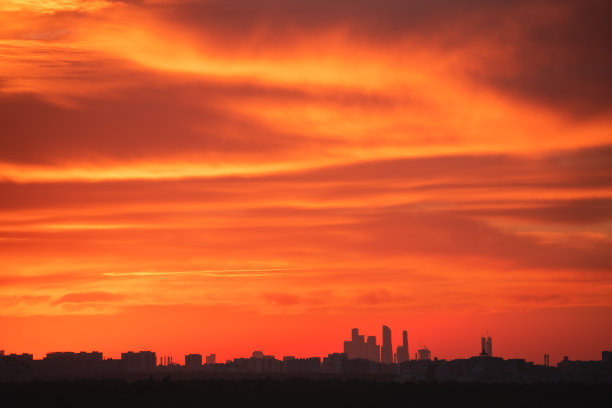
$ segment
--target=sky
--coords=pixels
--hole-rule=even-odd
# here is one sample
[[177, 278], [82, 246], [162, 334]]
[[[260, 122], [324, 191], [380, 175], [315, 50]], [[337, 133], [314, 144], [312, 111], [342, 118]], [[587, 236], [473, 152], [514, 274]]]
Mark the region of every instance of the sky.
[[127, 350], [152, 350], [181, 362], [186, 353], [217, 354], [220, 361], [260, 350], [273, 355], [321, 356], [340, 351], [353, 326], [381, 341], [381, 325], [391, 326], [395, 346], [408, 329], [410, 354], [426, 345], [437, 358], [466, 358], [480, 353], [480, 337], [488, 332], [493, 337], [493, 355], [542, 362], [545, 352], [554, 364], [566, 355], [573, 359], [601, 359], [601, 351], [612, 349], [612, 57], [612, 5], [607, 1], [487, 0], [205, 0], [199, 1], [1, 0], [0, 9], [0, 349], [42, 357], [50, 351], [98, 350], [112, 358]]

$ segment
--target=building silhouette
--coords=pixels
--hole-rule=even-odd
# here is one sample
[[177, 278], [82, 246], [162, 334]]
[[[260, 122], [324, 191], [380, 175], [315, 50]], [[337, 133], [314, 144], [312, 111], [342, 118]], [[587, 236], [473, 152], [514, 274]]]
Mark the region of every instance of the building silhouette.
[[422, 361], [430, 361], [431, 359], [431, 351], [425, 346], [422, 348], [417, 350], [417, 360]]
[[211, 354], [207, 356], [206, 357], [205, 359], [206, 365], [212, 365], [216, 364], [216, 354]]
[[369, 348], [367, 344], [364, 339], [364, 335], [359, 335], [359, 329], [353, 327], [352, 331], [351, 340], [344, 342], [344, 352], [349, 359], [369, 359]]
[[381, 362], [385, 364], [393, 364], [394, 360], [393, 356], [393, 352], [391, 336], [391, 329], [387, 326], [382, 326], [382, 338], [383, 338], [381, 350]]
[[323, 373], [338, 374], [343, 373], [343, 368], [345, 363], [348, 359], [346, 353], [333, 353], [328, 355], [328, 356], [323, 358], [321, 369]]
[[124, 366], [127, 371], [146, 371], [155, 369], [157, 361], [155, 352], [146, 351], [134, 352], [130, 351], [125, 353], [121, 353], [121, 361], [123, 362]]
[[481, 337], [481, 353], [480, 355], [484, 357], [492, 357], [492, 341], [491, 337], [487, 335], [486, 337]]
[[95, 351], [91, 352], [85, 352], [55, 352], [47, 353], [45, 357], [41, 360], [41, 364], [44, 370], [58, 374], [77, 373], [85, 373], [98, 371], [102, 365], [103, 361], [103, 353]]
[[402, 334], [402, 345], [397, 347], [396, 354], [396, 362], [399, 364], [409, 360], [408, 336], [408, 335], [406, 330], [404, 330]]
[[376, 337], [374, 336], [368, 336], [367, 341], [368, 352], [369, 360], [378, 363], [380, 363], [381, 359], [381, 346], [376, 344]]
[[[114, 378], [130, 380], [152, 376], [192, 379], [213, 374], [221, 378], [239, 375], [248, 378], [276, 375], [302, 375], [324, 378], [330, 375], [349, 376], [377, 376], [384, 381], [428, 381], [464, 383], [541, 383], [575, 383], [612, 384], [612, 351], [602, 351], [601, 360], [591, 361], [574, 361], [566, 357], [555, 366], [550, 366], [549, 357], [545, 355], [544, 364], [537, 364], [520, 359], [507, 359], [489, 356], [491, 341], [484, 337], [484, 355], [452, 360], [432, 359], [431, 352], [427, 347], [420, 348], [415, 354], [415, 360], [407, 360], [395, 365], [372, 361], [378, 357], [375, 336], [368, 336], [368, 351], [374, 350], [371, 359], [349, 359], [345, 353], [331, 353], [321, 361], [319, 357], [303, 358], [285, 356], [281, 360], [257, 350], [248, 358], [236, 358], [223, 364], [216, 364], [214, 355], [207, 356], [207, 364], [202, 366], [202, 355], [196, 354], [185, 355], [185, 365], [173, 363], [171, 357], [162, 357], [157, 367], [155, 353], [150, 351], [121, 353], [121, 359], [104, 359], [101, 352], [50, 352], [43, 359], [35, 360], [31, 354], [0, 354], [0, 382], [41, 380]], [[402, 346], [398, 347], [398, 362], [402, 359], [408, 334], [404, 332]], [[359, 344], [363, 340], [356, 331], [355, 341]], [[390, 336], [390, 330], [385, 327], [384, 336]]]
[[293, 356], [283, 356], [281, 367], [281, 373], [307, 374], [320, 373], [321, 371], [321, 358], [316, 357], [306, 358], [297, 358]]
[[185, 356], [185, 367], [188, 368], [197, 368], [202, 367], [202, 355], [200, 354], [190, 354]]
[[161, 356], [159, 362], [159, 366], [169, 367], [172, 366], [179, 365], [175, 363], [174, 364], [172, 356]]

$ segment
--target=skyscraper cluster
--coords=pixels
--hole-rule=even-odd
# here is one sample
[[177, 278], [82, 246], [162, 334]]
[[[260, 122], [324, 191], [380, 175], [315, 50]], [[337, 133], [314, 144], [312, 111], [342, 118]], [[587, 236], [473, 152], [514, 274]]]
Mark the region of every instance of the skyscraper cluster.
[[344, 342], [344, 352], [349, 359], [365, 359], [373, 361], [380, 362], [380, 346], [377, 345], [375, 336], [368, 336], [368, 342], [366, 343], [364, 339], [365, 335], [359, 335], [359, 328], [353, 328], [351, 334], [351, 340]]
[[[451, 360], [432, 358], [432, 352], [425, 346], [419, 347], [413, 355], [414, 359], [409, 359], [407, 330], [402, 332], [402, 342], [393, 354], [391, 330], [388, 326], [382, 326], [382, 345], [377, 345], [376, 336], [365, 336], [360, 334], [357, 328], [352, 329], [351, 340], [344, 341], [344, 353], [333, 353], [323, 358], [318, 357], [298, 358], [294, 356], [283, 356], [282, 360], [258, 350], [246, 358], [235, 358], [224, 363], [216, 363], [216, 355], [186, 354], [184, 365], [173, 362], [172, 356], [162, 356], [158, 359], [155, 351], [121, 352], [121, 359], [105, 358], [101, 352], [51, 352], [41, 359], [34, 359], [32, 354], [7, 354], [0, 350], [0, 381], [23, 381], [35, 379], [96, 378], [100, 376], [132, 379], [139, 375], [169, 374], [191, 378], [199, 373], [203, 376], [214, 375], [303, 375], [378, 375], [405, 381], [508, 382], [554, 381], [612, 383], [612, 351], [603, 351], [601, 361], [573, 361], [567, 356], [555, 367], [551, 367], [549, 354], [544, 354], [544, 364], [540, 365], [521, 359], [506, 359], [492, 356], [492, 338], [488, 335], [481, 337], [481, 351], [478, 356]], [[474, 351], [478, 352], [478, 342], [474, 341]]]
[[408, 338], [407, 331], [403, 330], [403, 340], [402, 345], [398, 346], [395, 355], [393, 351], [391, 335], [391, 329], [387, 326], [382, 326], [382, 346], [377, 344], [376, 340], [376, 336], [368, 336], [366, 343], [364, 334], [360, 336], [358, 328], [352, 328], [351, 339], [344, 342], [344, 352], [348, 359], [363, 359], [386, 364], [401, 363], [409, 360]]
[[396, 362], [398, 363], [402, 363], [409, 360], [408, 337], [407, 331], [405, 329], [402, 334], [402, 345], [398, 346], [396, 352]]
[[480, 355], [484, 357], [492, 357], [492, 341], [491, 337], [487, 334], [486, 338], [485, 336], [481, 337], [481, 353]]

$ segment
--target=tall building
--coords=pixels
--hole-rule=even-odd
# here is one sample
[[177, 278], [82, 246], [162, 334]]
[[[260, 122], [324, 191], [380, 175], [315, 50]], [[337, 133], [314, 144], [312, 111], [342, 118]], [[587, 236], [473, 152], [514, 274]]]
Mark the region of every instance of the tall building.
[[417, 351], [418, 359], [418, 360], [427, 361], [431, 360], [431, 352], [426, 346]]
[[185, 356], [185, 367], [188, 368], [192, 368], [201, 367], [202, 365], [202, 355], [200, 354], [190, 354]]
[[364, 341], [364, 337], [363, 335], [359, 335], [359, 329], [357, 328], [353, 328], [351, 334], [351, 340], [354, 342], [362, 342]]
[[484, 357], [492, 357], [492, 341], [491, 337], [487, 335], [487, 337], [481, 337], [481, 353], [480, 355]]
[[123, 363], [126, 370], [131, 371], [143, 371], [155, 369], [157, 360], [155, 352], [145, 351], [135, 352], [130, 351], [126, 353], [121, 353], [121, 360]]
[[381, 362], [387, 364], [392, 364], [394, 361], [394, 355], [392, 347], [391, 333], [391, 329], [387, 326], [382, 326], [382, 336], [383, 338], [381, 352]]
[[380, 350], [381, 350], [380, 345], [376, 345], [376, 337], [374, 336], [368, 336], [367, 341], [367, 345], [369, 353], [369, 360], [372, 361], [380, 363], [381, 359]]
[[403, 332], [403, 340], [402, 345], [397, 347], [396, 355], [397, 361], [397, 363], [402, 363], [409, 360], [408, 338], [407, 332], [405, 329]]
[[348, 359], [369, 359], [369, 351], [368, 344], [365, 343], [364, 336], [359, 334], [359, 329], [355, 328], [352, 331], [351, 341], [344, 341], [344, 352], [347, 356]]
[[211, 354], [207, 356], [206, 356], [205, 360], [207, 365], [212, 365], [216, 364], [216, 354]]

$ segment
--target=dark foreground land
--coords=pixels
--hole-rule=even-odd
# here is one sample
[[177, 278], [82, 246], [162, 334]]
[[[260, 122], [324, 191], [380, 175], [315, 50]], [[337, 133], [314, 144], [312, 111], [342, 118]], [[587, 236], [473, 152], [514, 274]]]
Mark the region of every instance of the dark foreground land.
[[115, 380], [36, 381], [20, 383], [0, 383], [0, 407], [6, 408], [24, 406], [49, 407], [336, 407], [548, 407], [612, 407], [612, 386], [608, 384], [456, 384], [379, 382], [360, 380], [311, 380], [305, 379], [189, 380], [174, 381], [168, 378], [162, 380], [153, 379], [130, 382]]

